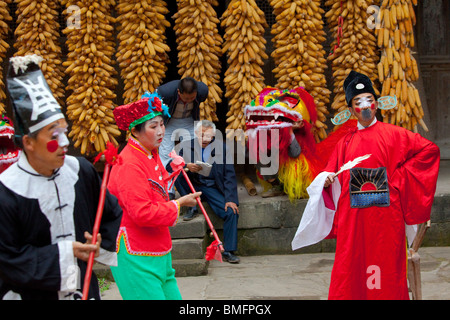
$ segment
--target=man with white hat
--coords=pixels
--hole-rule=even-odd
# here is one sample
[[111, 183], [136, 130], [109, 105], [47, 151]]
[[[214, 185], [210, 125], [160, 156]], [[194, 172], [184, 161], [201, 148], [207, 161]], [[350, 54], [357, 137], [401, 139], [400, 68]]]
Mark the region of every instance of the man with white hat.
[[[99, 199], [101, 180], [94, 167], [87, 160], [66, 155], [69, 142], [66, 136], [67, 123], [59, 105], [54, 98], [38, 65], [42, 58], [35, 55], [29, 56], [12, 58], [7, 77], [7, 85], [15, 117], [15, 140], [21, 147], [23, 151], [18, 161], [0, 175], [0, 271], [0, 299], [73, 299], [80, 298], [89, 255], [91, 251], [96, 251], [96, 261], [110, 265], [116, 264], [115, 243], [120, 223], [122, 212], [115, 197], [107, 192], [103, 216], [97, 243], [91, 245], [93, 227]], [[89, 298], [100, 299], [97, 277], [92, 276], [90, 285]]]

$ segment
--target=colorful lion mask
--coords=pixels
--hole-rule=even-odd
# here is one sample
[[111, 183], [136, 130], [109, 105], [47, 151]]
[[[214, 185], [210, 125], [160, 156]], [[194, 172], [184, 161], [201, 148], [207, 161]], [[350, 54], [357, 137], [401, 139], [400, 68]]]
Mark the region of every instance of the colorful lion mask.
[[[280, 90], [276, 88], [269, 87], [262, 90], [250, 104], [245, 107], [246, 131], [249, 138], [249, 148], [250, 156], [257, 160], [261, 148], [279, 153], [279, 163], [278, 178], [284, 186], [284, 191], [291, 200], [308, 197], [306, 189], [323, 166], [315, 156], [316, 144], [312, 130], [317, 117], [314, 101], [311, 95], [302, 88], [298, 87], [290, 90]], [[291, 142], [290, 129], [294, 122], [304, 121], [302, 128], [294, 131], [295, 137], [302, 150], [300, 156], [296, 158], [289, 157], [287, 151]], [[267, 145], [262, 145], [259, 141], [260, 132], [266, 131], [268, 137], [273, 131], [278, 129], [279, 139], [275, 144], [271, 143], [272, 139], [267, 139]]]
[[20, 155], [20, 151], [15, 144], [14, 141], [15, 130], [12, 121], [7, 117], [1, 114], [0, 119], [0, 173], [7, 169], [7, 168], [18, 160]]

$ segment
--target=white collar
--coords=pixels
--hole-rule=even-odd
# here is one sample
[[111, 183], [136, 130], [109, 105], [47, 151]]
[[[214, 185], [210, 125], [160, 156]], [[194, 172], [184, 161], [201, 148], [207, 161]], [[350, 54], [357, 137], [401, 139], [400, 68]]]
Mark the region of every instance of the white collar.
[[41, 174], [40, 174], [30, 165], [26, 155], [25, 152], [22, 152], [18, 161], [18, 166], [23, 170], [34, 175], [38, 175], [41, 176]]
[[358, 122], [357, 124], [358, 130], [362, 130], [372, 126], [377, 122], [376, 116], [369, 126], [365, 127], [361, 125], [359, 121]]

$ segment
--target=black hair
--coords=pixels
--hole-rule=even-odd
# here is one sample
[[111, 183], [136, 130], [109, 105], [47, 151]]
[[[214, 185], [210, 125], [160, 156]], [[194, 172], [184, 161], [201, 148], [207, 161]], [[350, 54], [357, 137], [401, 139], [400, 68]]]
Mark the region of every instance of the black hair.
[[138, 124], [135, 126], [134, 127], [136, 131], [140, 133], [144, 130], [146, 121], [145, 122]]
[[178, 89], [180, 93], [184, 93], [189, 94], [196, 92], [197, 92], [197, 84], [196, 80], [191, 77], [185, 77], [179, 82]]
[[[138, 124], [132, 128], [135, 128], [136, 131], [140, 133], [144, 131], [145, 129], [145, 124], [149, 121], [153, 119], [152, 117], [152, 119], [145, 121], [142, 123]], [[163, 118], [162, 114], [155, 117], [155, 118], [159, 116]]]
[[[15, 134], [13, 138], [13, 141], [17, 147], [25, 151], [24, 149], [23, 142], [23, 135], [19, 135]], [[37, 137], [39, 133], [42, 129], [40, 129], [36, 131], [31, 133], [25, 134], [29, 137], [35, 140], [36, 140]]]

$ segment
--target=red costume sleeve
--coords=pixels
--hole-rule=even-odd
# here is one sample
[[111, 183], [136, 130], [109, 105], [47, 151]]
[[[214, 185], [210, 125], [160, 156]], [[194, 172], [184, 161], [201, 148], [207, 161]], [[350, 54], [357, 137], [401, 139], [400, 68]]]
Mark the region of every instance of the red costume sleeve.
[[146, 177], [145, 173], [136, 165], [124, 165], [122, 170], [126, 170], [126, 174], [119, 174], [120, 178], [117, 182], [117, 190], [120, 190], [120, 196], [121, 204], [127, 212], [129, 217], [139, 226], [148, 227], [169, 227], [174, 225], [178, 218], [178, 209], [173, 201], [166, 201], [151, 185]]
[[397, 168], [392, 177], [392, 185], [399, 191], [400, 197], [400, 201], [406, 224], [411, 225], [425, 222], [430, 219], [431, 207], [433, 203], [439, 169], [440, 157], [440, 150], [435, 144], [419, 135], [406, 130], [398, 144], [402, 157], [398, 162]]

